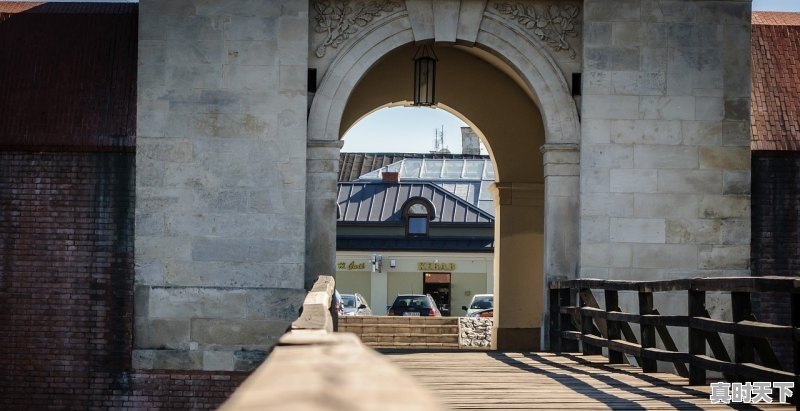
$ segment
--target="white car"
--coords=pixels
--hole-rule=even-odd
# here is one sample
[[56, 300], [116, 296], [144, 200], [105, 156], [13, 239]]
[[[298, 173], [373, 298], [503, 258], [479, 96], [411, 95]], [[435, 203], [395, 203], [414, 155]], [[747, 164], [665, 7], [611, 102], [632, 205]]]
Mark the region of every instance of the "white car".
[[462, 310], [466, 311], [465, 317], [471, 317], [474, 313], [485, 310], [493, 309], [493, 294], [477, 294], [473, 296], [469, 306], [462, 306]]
[[342, 315], [349, 316], [364, 316], [373, 315], [365, 299], [360, 293], [356, 293], [352, 294], [341, 294], [342, 304]]

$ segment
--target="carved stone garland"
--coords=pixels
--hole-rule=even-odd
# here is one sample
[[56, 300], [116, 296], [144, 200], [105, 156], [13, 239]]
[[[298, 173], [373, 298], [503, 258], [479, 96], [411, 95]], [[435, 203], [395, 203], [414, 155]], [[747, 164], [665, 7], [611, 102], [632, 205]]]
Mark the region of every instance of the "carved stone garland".
[[315, 21], [315, 31], [319, 33], [327, 33], [326, 38], [315, 50], [315, 55], [319, 58], [324, 57], [328, 47], [336, 48], [375, 18], [385, 12], [389, 12], [401, 6], [399, 2], [390, 0], [375, 0], [366, 2], [334, 1], [318, 1], [313, 4], [317, 14]]
[[532, 5], [526, 5], [519, 3], [498, 2], [494, 4], [495, 9], [501, 14], [518, 23], [527, 31], [546, 43], [557, 52], [567, 51], [571, 59], [575, 59], [577, 52], [567, 41], [567, 37], [577, 37], [578, 33], [576, 20], [579, 14], [579, 8], [573, 5], [552, 5], [546, 6], [539, 10]]

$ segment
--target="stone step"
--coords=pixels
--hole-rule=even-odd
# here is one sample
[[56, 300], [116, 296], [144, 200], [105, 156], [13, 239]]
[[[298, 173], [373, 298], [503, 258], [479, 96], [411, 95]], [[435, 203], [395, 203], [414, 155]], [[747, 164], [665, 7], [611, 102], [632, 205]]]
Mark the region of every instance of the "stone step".
[[389, 333], [406, 334], [410, 333], [421, 334], [442, 334], [459, 333], [459, 325], [422, 325], [400, 324], [368, 324], [364, 325], [350, 324], [344, 325], [340, 324], [339, 329], [340, 332], [351, 332], [360, 335], [370, 333]]
[[360, 335], [361, 341], [365, 343], [409, 343], [453, 343], [458, 344], [459, 340], [457, 334], [437, 335], [405, 335], [383, 334]]

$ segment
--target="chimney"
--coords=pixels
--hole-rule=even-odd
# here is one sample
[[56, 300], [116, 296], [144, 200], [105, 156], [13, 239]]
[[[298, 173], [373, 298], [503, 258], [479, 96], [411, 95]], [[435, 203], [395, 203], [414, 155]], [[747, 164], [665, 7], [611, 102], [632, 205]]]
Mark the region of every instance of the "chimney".
[[383, 172], [382, 173], [382, 181], [385, 183], [399, 183], [399, 172], [391, 172], [385, 171]]
[[462, 154], [467, 155], [480, 155], [480, 146], [479, 139], [475, 132], [469, 127], [461, 127], [462, 139]]

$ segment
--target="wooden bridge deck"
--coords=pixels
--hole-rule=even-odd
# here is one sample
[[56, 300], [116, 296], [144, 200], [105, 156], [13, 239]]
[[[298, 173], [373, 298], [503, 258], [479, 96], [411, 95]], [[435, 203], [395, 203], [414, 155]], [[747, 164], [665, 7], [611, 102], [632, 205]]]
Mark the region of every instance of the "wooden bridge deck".
[[[579, 409], [652, 410], [678, 409], [682, 410], [731, 409], [727, 405], [709, 403], [709, 386], [689, 386], [687, 379], [668, 373], [644, 373], [638, 368], [627, 365], [607, 365], [608, 360], [601, 356], [586, 356], [574, 354], [478, 352], [429, 352], [396, 350], [383, 352], [389, 360], [398, 365], [451, 409], [466, 410]], [[736, 409], [787, 409], [791, 406], [761, 404], [757, 406], [738, 404]]]

